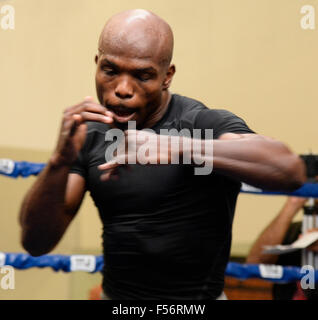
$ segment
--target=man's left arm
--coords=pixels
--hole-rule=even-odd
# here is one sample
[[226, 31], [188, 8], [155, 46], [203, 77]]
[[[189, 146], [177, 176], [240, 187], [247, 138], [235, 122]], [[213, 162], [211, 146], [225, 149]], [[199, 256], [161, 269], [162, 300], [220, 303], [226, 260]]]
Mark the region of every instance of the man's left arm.
[[[197, 116], [195, 127], [202, 130], [212, 128], [215, 136], [209, 140], [181, 136], [172, 138], [177, 140], [177, 149], [171, 141], [171, 137], [157, 134], [142, 130], [129, 130], [125, 132], [124, 145], [133, 144], [135, 148], [124, 148], [124, 152], [118, 152], [113, 160], [99, 166], [99, 170], [106, 171], [101, 176], [101, 180], [105, 181], [116, 175], [116, 167], [129, 162], [129, 153], [137, 154], [137, 163], [173, 163], [173, 159], [180, 159], [180, 157], [191, 155], [193, 164], [202, 164], [206, 167], [212, 167], [216, 171], [245, 183], [268, 190], [293, 190], [299, 188], [305, 181], [305, 171], [304, 164], [300, 157], [290, 151], [286, 145], [276, 140], [253, 133], [247, 126], [244, 121], [228, 111], [206, 110]], [[147, 141], [147, 147], [153, 148], [145, 159], [138, 159], [146, 152], [139, 152], [140, 148], [145, 149], [143, 144]]]
[[[198, 159], [202, 156], [206, 166], [213, 165], [213, 169], [224, 174], [251, 185], [265, 189], [280, 190], [293, 190], [299, 188], [306, 181], [304, 164], [298, 155], [292, 153], [286, 145], [279, 141], [256, 134], [224, 133], [215, 140], [213, 140], [213, 148], [206, 148], [202, 154], [200, 149], [198, 155], [194, 149], [192, 154]], [[206, 142], [202, 140], [202, 150]]]

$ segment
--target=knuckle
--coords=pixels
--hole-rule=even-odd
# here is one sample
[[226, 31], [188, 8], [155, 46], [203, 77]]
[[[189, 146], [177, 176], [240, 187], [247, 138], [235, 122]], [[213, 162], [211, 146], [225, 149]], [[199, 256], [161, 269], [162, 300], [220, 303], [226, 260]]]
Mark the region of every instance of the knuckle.
[[66, 121], [70, 120], [72, 116], [71, 113], [64, 113], [63, 118], [64, 121]]
[[71, 113], [74, 109], [75, 106], [72, 106], [68, 107], [65, 109], [64, 110], [64, 114]]

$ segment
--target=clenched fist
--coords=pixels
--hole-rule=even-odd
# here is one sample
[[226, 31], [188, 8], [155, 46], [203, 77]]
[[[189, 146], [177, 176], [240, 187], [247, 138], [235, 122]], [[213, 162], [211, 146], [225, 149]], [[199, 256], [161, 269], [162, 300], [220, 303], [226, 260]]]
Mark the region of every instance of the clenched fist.
[[51, 163], [56, 166], [65, 165], [71, 165], [76, 159], [80, 150], [85, 142], [87, 127], [86, 121], [96, 121], [108, 124], [113, 123], [112, 113], [108, 111], [101, 105], [95, 102], [92, 97], [86, 97], [82, 102], [66, 109], [63, 116], [60, 132], [56, 148], [51, 158]]

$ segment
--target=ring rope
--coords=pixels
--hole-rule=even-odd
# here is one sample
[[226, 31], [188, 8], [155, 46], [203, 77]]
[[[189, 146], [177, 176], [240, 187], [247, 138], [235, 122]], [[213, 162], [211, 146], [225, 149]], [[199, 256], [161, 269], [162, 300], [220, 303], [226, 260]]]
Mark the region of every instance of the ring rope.
[[[56, 271], [72, 272], [75, 271], [84, 271], [93, 273], [102, 271], [104, 266], [103, 256], [81, 255], [44, 255], [39, 257], [35, 257], [22, 253], [6, 253], [0, 252], [0, 267], [6, 265], [11, 266], [17, 269], [28, 269], [34, 267], [42, 268], [49, 267]], [[229, 262], [226, 268], [225, 275], [243, 280], [251, 278], [257, 278], [279, 283], [284, 283], [298, 281], [302, 279], [307, 272], [301, 268], [293, 266], [288, 266], [245, 264], [241, 264], [233, 262]], [[34, 175], [38, 175], [44, 168], [47, 165], [43, 163], [36, 163], [24, 161], [14, 161], [10, 159], [0, 159], [0, 174], [14, 178], [21, 177], [25, 178]], [[256, 188], [243, 183], [240, 192], [247, 193], [269, 195], [290, 195], [304, 197], [318, 198], [318, 184], [311, 183], [307, 183], [297, 190], [293, 192], [278, 192], [268, 191]], [[318, 283], [318, 270], [314, 270], [314, 275]]]
[[[47, 165], [43, 163], [36, 163], [24, 161], [16, 161], [9, 159], [0, 159], [0, 174], [4, 175], [9, 177], [16, 178], [20, 176], [24, 178], [28, 177], [32, 175], [38, 175], [44, 168]], [[295, 196], [309, 198], [318, 198], [318, 184], [312, 183], [306, 183], [300, 188], [293, 192], [275, 191], [269, 191], [260, 189], [243, 183], [241, 189], [241, 193], [247, 193], [263, 195], [282, 195]]]
[[[78, 271], [83, 271], [91, 273], [101, 272], [103, 270], [104, 266], [103, 256], [83, 255], [45, 255], [36, 257], [23, 253], [6, 253], [0, 252], [0, 267], [5, 266], [11, 266], [17, 269], [24, 270], [35, 267], [40, 268], [50, 267], [55, 271], [71, 272]], [[261, 279], [276, 283], [285, 283], [299, 281], [309, 272], [307, 268], [302, 268], [294, 266], [264, 265], [266, 264], [242, 264], [234, 262], [229, 262], [227, 265], [225, 275], [242, 280], [253, 278]], [[318, 270], [313, 270], [315, 282], [318, 282]]]

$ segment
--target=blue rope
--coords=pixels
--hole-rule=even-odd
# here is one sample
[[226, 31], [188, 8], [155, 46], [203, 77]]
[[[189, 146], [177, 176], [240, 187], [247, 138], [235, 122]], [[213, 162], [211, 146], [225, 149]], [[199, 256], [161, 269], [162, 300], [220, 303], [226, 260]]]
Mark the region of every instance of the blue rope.
[[0, 174], [4, 175], [9, 177], [16, 178], [20, 176], [25, 178], [30, 176], [33, 175], [37, 175], [43, 170], [46, 165], [47, 164], [41, 163], [34, 163], [23, 161], [15, 161], [8, 159], [0, 159]]
[[[81, 256], [55, 255], [43, 255], [38, 257], [34, 257], [30, 255], [22, 253], [4, 253], [5, 257], [3, 265], [8, 265], [13, 267], [17, 269], [23, 270], [35, 267], [40, 268], [50, 267], [55, 271], [72, 272], [71, 264], [71, 257], [90, 257], [92, 256], [79, 255]], [[103, 255], [94, 257], [94, 269], [90, 272], [94, 273], [97, 272], [102, 271], [103, 267]]]
[[[6, 253], [4, 264], [12, 266], [17, 269], [26, 269], [34, 267], [42, 268], [49, 267], [56, 271], [72, 272], [72, 258], [77, 256], [57, 255], [45, 255], [38, 257], [34, 257], [27, 254], [15, 253]], [[243, 280], [250, 278], [257, 278], [264, 279], [275, 282], [292, 282], [301, 280], [304, 276], [304, 274], [299, 267], [284, 267], [276, 266], [280, 271], [281, 275], [275, 275], [275, 277], [265, 276], [261, 270], [261, 265], [256, 265], [240, 264], [231, 262], [227, 264], [226, 275], [234, 277]], [[23, 161], [20, 162], [6, 159], [0, 159], [0, 174], [14, 178], [21, 176], [25, 178], [34, 175], [38, 175], [44, 168], [47, 165], [43, 163], [34, 163]], [[307, 183], [294, 192], [277, 192], [262, 190], [243, 184], [241, 191], [245, 193], [273, 195], [290, 195], [304, 197], [309, 197], [318, 198], [318, 184], [311, 183]], [[103, 256], [98, 256], [93, 259], [94, 268], [88, 271], [92, 273], [103, 271]], [[85, 261], [84, 266], [79, 267], [75, 265], [75, 269], [81, 270], [85, 271]], [[315, 272], [315, 279], [318, 279], [318, 269]], [[85, 256], [81, 256], [85, 260]]]
[[256, 188], [249, 186], [245, 184], [242, 185], [241, 192], [246, 193], [254, 194], [271, 195], [280, 195], [297, 196], [307, 198], [318, 198], [318, 183], [304, 183], [303, 186], [296, 190], [292, 192], [278, 191], [269, 191]]
[[[10, 177], [15, 178], [21, 176], [25, 178], [31, 175], [38, 175], [44, 168], [47, 165], [43, 163], [34, 163], [23, 161], [19, 162], [11, 160], [5, 159], [0, 159], [0, 174]], [[277, 195], [296, 196], [308, 198], [318, 198], [318, 184], [312, 183], [307, 183], [297, 190], [293, 192], [277, 191], [271, 191], [263, 190], [249, 186], [245, 184], [242, 185], [241, 192], [246, 193], [268, 195]]]
[[[266, 280], [271, 282], [280, 283], [285, 283], [299, 281], [308, 273], [304, 270], [302, 273], [302, 267], [290, 266], [262, 265], [252, 264], [242, 264], [231, 262], [227, 266], [225, 274], [232, 277], [237, 278], [241, 280], [245, 280], [251, 278], [256, 278]], [[318, 270], [314, 270], [314, 276], [315, 282], [318, 282]], [[269, 269], [267, 276], [262, 269]]]
[[[5, 256], [3, 260], [3, 265], [11, 266], [17, 269], [24, 270], [35, 267], [39, 268], [43, 268], [47, 267], [51, 268], [55, 271], [71, 272], [76, 271], [84, 271], [92, 273], [101, 272], [104, 266], [103, 256], [73, 255], [46, 255], [35, 257], [22, 253], [1, 253]], [[226, 269], [225, 275], [243, 280], [251, 278], [256, 278], [278, 283], [285, 283], [299, 281], [305, 276], [307, 272], [302, 271], [300, 267], [288, 266], [259, 265], [253, 264], [242, 264], [231, 262], [229, 262]], [[318, 270], [314, 270], [314, 274], [317, 283], [318, 281]], [[77, 263], [72, 262], [73, 257], [75, 262], [77, 258]]]

